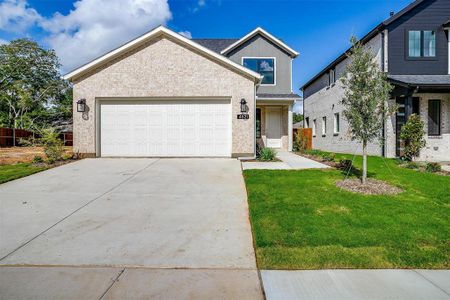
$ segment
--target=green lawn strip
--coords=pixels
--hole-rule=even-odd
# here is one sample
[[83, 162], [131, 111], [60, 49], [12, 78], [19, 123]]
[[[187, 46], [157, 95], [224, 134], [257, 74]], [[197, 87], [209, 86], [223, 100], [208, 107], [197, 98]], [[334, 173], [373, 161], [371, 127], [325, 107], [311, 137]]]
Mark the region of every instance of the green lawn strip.
[[[245, 170], [244, 175], [247, 186], [252, 225], [257, 251], [258, 267], [265, 269], [310, 269], [333, 268], [449, 268], [450, 217], [450, 177], [427, 173], [423, 173], [398, 167], [394, 161], [376, 157], [369, 157], [369, 173], [371, 177], [384, 180], [401, 188], [405, 191], [395, 196], [367, 196], [344, 191], [335, 186], [335, 182], [344, 178], [343, 172], [336, 170], [271, 171], [263, 170]], [[355, 166], [361, 166], [361, 158], [356, 157]], [[352, 156], [337, 155], [352, 159]]]
[[4, 165], [0, 165], [0, 184], [3, 183], [23, 177], [42, 171], [48, 169], [48, 167], [41, 167], [33, 166], [32, 164], [28, 163], [18, 163], [20, 164]]

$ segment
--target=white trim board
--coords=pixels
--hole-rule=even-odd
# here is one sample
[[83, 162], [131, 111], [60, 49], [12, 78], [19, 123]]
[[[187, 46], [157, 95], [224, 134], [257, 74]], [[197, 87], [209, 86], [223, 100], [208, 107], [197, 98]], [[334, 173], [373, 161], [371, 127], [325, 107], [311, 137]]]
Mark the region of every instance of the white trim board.
[[274, 83], [272, 84], [263, 84], [262, 81], [264, 76], [260, 75], [261, 77], [260, 86], [276, 86], [276, 81], [277, 75], [276, 77], [277, 68], [276, 57], [272, 57], [256, 56], [245, 56], [241, 58], [241, 65], [244, 66], [244, 59], [273, 59], [274, 61]]
[[163, 35], [175, 39], [183, 44], [201, 52], [214, 59], [225, 64], [242, 73], [255, 79], [255, 82], [259, 82], [262, 78], [261, 75], [246, 68], [234, 62], [229, 59], [210, 50], [175, 32], [163, 26], [160, 26], [147, 33], [117, 48], [70, 72], [62, 77], [66, 80], [70, 80], [76, 77], [78, 77], [101, 64], [106, 62], [133, 48], [138, 46], [147, 41]]
[[299, 53], [288, 46], [280, 40], [275, 37], [260, 27], [258, 27], [251, 32], [246, 35], [225, 49], [221, 51], [221, 54], [225, 54], [229, 52], [241, 44], [258, 34], [260, 34], [274, 43], [286, 51], [293, 57], [298, 57]]

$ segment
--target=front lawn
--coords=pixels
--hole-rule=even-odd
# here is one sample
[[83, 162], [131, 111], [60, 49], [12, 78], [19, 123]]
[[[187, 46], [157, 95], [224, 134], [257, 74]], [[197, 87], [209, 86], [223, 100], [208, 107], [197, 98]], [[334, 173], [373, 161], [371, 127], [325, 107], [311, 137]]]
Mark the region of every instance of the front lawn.
[[16, 179], [36, 173], [44, 170], [48, 168], [49, 167], [41, 166], [37, 167], [29, 163], [20, 163], [18, 164], [4, 165], [0, 165], [0, 184], [9, 181]]
[[[394, 160], [369, 156], [368, 169], [370, 177], [386, 181], [403, 189], [402, 193], [392, 196], [370, 196], [352, 193], [336, 187], [335, 182], [344, 178], [342, 171], [333, 169], [329, 170], [275, 171], [263, 170], [248, 170], [244, 171], [248, 194], [250, 213], [256, 246], [258, 266], [262, 269], [314, 269], [337, 268], [450, 268], [450, 177], [401, 168], [397, 166]], [[355, 163], [356, 167], [361, 167], [361, 157], [357, 157]], [[350, 155], [337, 155], [337, 158], [353, 159]]]

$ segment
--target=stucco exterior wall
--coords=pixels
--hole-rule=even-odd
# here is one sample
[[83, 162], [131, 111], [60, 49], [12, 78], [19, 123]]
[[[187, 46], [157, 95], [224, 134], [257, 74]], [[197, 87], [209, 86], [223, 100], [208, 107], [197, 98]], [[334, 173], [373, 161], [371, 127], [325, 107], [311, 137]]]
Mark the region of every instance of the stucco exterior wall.
[[[148, 42], [79, 78], [74, 80], [74, 152], [95, 154], [96, 150], [96, 101], [100, 98], [113, 98], [134, 97], [156, 99], [167, 97], [178, 99], [187, 99], [195, 97], [208, 98], [226, 97], [231, 99], [232, 111], [232, 156], [254, 155], [254, 117], [255, 93], [254, 83], [252, 79], [236, 72], [225, 65], [213, 61], [202, 54], [165, 37]], [[248, 103], [250, 119], [246, 120], [237, 120], [236, 115], [240, 113], [240, 101], [244, 97]], [[76, 113], [76, 101], [85, 97], [89, 111], [84, 114]]]
[[[344, 90], [339, 78], [345, 70], [345, 66], [350, 62], [348, 58], [337, 65], [335, 69], [337, 78], [336, 84], [330, 87], [324, 87], [317, 92], [307, 97], [304, 101], [304, 113], [306, 118], [309, 118], [309, 127], [313, 127], [313, 120], [316, 119], [317, 128], [316, 129], [316, 134], [312, 142], [313, 148], [325, 151], [358, 154], [362, 154], [362, 144], [352, 141], [348, 133], [349, 128], [348, 123], [342, 114], [343, 107], [338, 103], [344, 95]], [[382, 44], [381, 35], [378, 35], [364, 46], [368, 48], [374, 53], [376, 62], [381, 66], [382, 60], [381, 50]], [[382, 150], [379, 142], [369, 143], [367, 151], [369, 155], [382, 155]], [[340, 132], [334, 135], [334, 114], [339, 112], [340, 120]], [[327, 120], [327, 134], [322, 137], [322, 119], [325, 116]]]

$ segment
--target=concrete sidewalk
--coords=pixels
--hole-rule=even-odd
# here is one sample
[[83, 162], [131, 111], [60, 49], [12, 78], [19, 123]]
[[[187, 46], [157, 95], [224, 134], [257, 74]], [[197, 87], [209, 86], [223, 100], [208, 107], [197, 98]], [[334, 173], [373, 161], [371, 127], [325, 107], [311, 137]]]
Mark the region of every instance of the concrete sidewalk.
[[253, 169], [272, 170], [295, 170], [308, 169], [325, 168], [329, 168], [329, 166], [287, 151], [278, 149], [276, 157], [281, 161], [277, 162], [249, 162], [243, 161], [242, 166], [243, 170]]
[[450, 270], [309, 270], [307, 271], [261, 271], [264, 289], [267, 299], [350, 299], [403, 299], [407, 300], [450, 299]]

